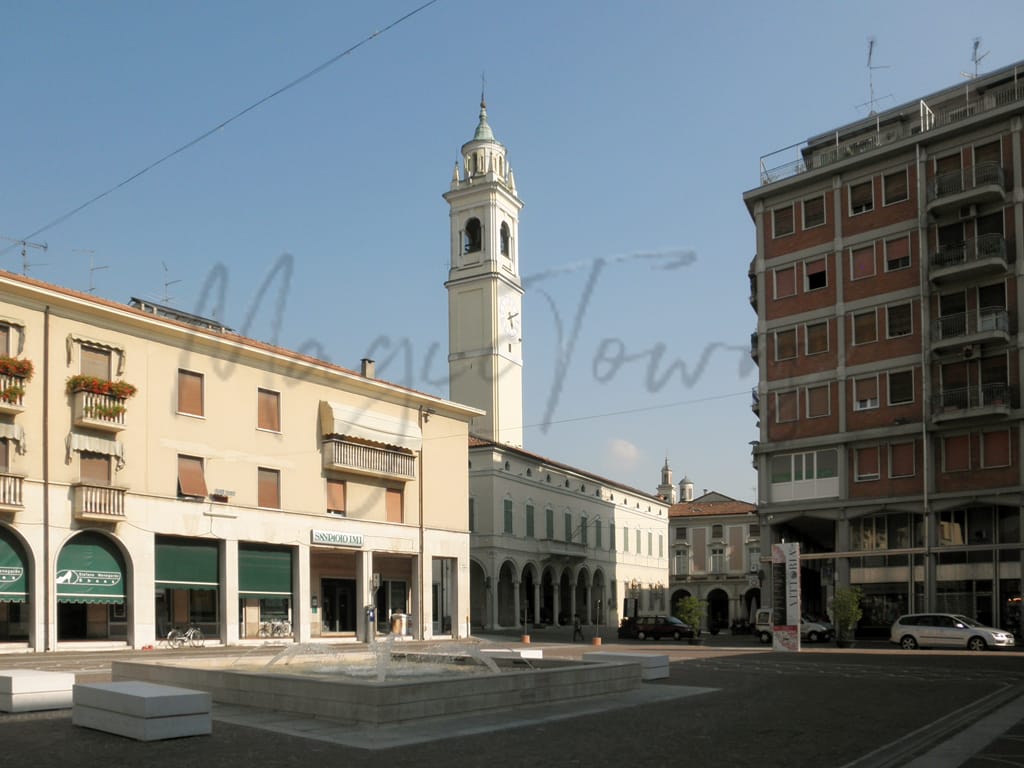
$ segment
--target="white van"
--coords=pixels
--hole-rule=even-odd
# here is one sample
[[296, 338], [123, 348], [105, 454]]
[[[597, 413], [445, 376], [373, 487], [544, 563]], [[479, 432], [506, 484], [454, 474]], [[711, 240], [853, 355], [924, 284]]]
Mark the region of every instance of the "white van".
[[[835, 629], [830, 623], [816, 620], [803, 614], [800, 630], [801, 640], [809, 642], [828, 642], [835, 638]], [[770, 609], [760, 609], [756, 612], [755, 621], [755, 633], [763, 644], [771, 642], [773, 625], [772, 620], [772, 613]]]

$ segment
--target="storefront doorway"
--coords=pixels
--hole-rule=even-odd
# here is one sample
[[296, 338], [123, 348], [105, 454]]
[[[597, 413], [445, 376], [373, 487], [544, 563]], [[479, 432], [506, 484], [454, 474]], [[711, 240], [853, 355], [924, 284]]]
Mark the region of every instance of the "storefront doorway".
[[321, 625], [323, 633], [340, 632], [355, 632], [357, 617], [356, 580], [352, 579], [322, 578], [320, 590], [321, 600]]

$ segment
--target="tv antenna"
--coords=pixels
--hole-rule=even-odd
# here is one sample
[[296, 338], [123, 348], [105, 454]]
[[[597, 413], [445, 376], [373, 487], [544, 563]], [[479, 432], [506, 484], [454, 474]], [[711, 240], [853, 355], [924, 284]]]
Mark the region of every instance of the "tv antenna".
[[891, 93], [876, 100], [873, 81], [873, 71], [880, 69], [887, 69], [890, 65], [873, 65], [873, 51], [876, 44], [875, 38], [873, 36], [868, 39], [868, 48], [867, 67], [869, 74], [869, 102], [857, 106], [863, 107], [866, 106], [869, 108], [869, 115], [876, 115], [875, 104], [882, 99], [891, 98]]
[[169, 271], [166, 263], [161, 261], [164, 273], [163, 292], [162, 303], [167, 304], [171, 303], [172, 299], [169, 295], [168, 289], [172, 285], [183, 281], [179, 279], [173, 280], [168, 280]]
[[95, 251], [90, 249], [73, 249], [75, 253], [82, 253], [89, 254], [89, 284], [88, 293], [95, 293], [95, 288], [93, 278], [93, 273], [100, 270], [107, 269], [108, 265], [96, 266], [94, 263], [94, 257]]
[[980, 55], [978, 53], [981, 42], [980, 36], [973, 39], [973, 46], [971, 60], [974, 65], [974, 70], [973, 74], [966, 72], [960, 72], [961, 76], [970, 80], [978, 77], [979, 64], [989, 53], [988, 51]]
[[37, 264], [33, 265], [29, 262], [27, 254], [27, 248], [39, 249], [45, 252], [48, 248], [47, 243], [37, 243], [21, 239], [15, 239], [4, 236], [0, 236], [0, 238], [9, 242], [21, 245], [21, 253], [23, 265], [23, 275], [27, 275], [31, 266], [45, 266], [45, 264]]

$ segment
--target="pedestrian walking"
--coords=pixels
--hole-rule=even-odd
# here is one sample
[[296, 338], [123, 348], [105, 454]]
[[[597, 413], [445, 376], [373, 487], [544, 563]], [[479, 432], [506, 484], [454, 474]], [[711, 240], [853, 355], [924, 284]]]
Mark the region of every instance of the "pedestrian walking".
[[581, 641], [584, 639], [583, 635], [581, 622], [579, 616], [575, 614], [574, 619], [574, 629], [573, 634], [572, 641], [575, 642], [578, 636]]

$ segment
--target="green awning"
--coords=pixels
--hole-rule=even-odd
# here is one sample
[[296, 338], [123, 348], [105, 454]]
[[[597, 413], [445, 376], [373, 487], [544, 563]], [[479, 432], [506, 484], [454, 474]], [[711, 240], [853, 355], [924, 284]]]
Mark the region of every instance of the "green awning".
[[22, 548], [12, 534], [0, 528], [0, 602], [27, 602], [27, 570]]
[[120, 552], [111, 540], [98, 533], [85, 532], [76, 536], [63, 547], [58, 557], [56, 582], [58, 603], [97, 603], [120, 604], [125, 601], [124, 567]]
[[155, 548], [155, 579], [157, 588], [211, 590], [217, 589], [219, 585], [218, 574], [218, 547], [216, 542], [183, 538], [157, 537]]
[[273, 598], [292, 597], [292, 553], [290, 549], [276, 549], [239, 546], [239, 595], [243, 598]]

